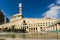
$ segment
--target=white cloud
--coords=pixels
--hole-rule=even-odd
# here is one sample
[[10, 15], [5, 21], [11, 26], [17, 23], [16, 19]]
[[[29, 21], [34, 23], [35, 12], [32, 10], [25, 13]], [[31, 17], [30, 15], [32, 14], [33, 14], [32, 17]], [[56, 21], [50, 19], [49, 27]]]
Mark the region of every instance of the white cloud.
[[[56, 4], [52, 4], [48, 6], [49, 10], [42, 14], [44, 15], [41, 16], [45, 16], [42, 18], [59, 18], [60, 14], [60, 6], [59, 6]], [[57, 1], [57, 3], [58, 3], [58, 2]], [[60, 2], [59, 1], [59, 3], [60, 3]]]
[[55, 1], [58, 3], [56, 4], [60, 4], [60, 0]]
[[53, 7], [55, 5], [53, 3], [49, 5], [48, 8]]

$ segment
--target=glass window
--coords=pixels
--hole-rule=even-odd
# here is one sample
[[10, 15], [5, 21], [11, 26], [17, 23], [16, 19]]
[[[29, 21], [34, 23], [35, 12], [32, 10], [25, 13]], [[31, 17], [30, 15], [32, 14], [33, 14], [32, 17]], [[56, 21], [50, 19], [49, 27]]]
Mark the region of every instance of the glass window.
[[24, 27], [23, 28], [24, 30]]
[[37, 31], [37, 28], [36, 29]]
[[42, 26], [41, 24], [40, 26]]
[[35, 31], [35, 28], [34, 29]]
[[47, 23], [46, 22], [46, 24], [47, 24]]
[[40, 23], [41, 25], [43, 24], [41, 23]]
[[39, 24], [38, 26], [40, 26]]
[[43, 24], [45, 24], [44, 22]]
[[28, 25], [27, 28], [28, 30]]
[[13, 17], [16, 18], [16, 16]]
[[17, 16], [20, 17], [20, 15]]
[[45, 26], [44, 24], [43, 26]]
[[23, 21], [23, 25], [27, 25], [26, 21], [24, 19]]
[[42, 27], [39, 28], [42, 29]]
[[52, 25], [54, 22], [51, 22]]
[[41, 31], [42, 31], [42, 30], [41, 29]]
[[46, 25], [47, 27], [47, 24]]
[[49, 23], [50, 25], [50, 22]]

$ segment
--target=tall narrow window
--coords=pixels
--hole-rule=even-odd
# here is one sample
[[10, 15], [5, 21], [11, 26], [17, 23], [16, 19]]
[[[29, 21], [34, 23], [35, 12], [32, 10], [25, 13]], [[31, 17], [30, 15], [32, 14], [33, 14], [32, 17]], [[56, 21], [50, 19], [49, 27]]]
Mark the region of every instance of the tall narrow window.
[[42, 29], [42, 27], [39, 28]]
[[25, 20], [23, 20], [23, 25], [27, 25]]
[[24, 19], [23, 22], [24, 23], [26, 23]]
[[37, 31], [37, 28], [36, 29]]

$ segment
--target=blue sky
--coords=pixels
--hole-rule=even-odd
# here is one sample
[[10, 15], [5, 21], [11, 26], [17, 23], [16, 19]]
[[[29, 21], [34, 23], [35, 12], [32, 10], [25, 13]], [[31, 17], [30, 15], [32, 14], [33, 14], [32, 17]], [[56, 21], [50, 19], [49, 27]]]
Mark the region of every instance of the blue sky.
[[11, 16], [18, 13], [19, 11], [19, 3], [22, 2], [23, 6], [23, 16], [27, 18], [42, 18], [43, 17], [42, 14], [48, 10], [49, 10], [48, 7], [50, 4], [55, 2], [57, 0], [0, 0], [0, 10], [1, 8], [4, 12], [5, 16], [9, 18]]

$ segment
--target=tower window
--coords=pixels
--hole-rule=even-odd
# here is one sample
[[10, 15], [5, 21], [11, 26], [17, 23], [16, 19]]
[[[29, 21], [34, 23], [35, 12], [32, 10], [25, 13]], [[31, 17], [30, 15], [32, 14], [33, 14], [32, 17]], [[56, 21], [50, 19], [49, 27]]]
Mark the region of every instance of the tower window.
[[23, 25], [27, 25], [25, 20], [23, 20]]
[[20, 15], [17, 16], [20, 17]]
[[26, 23], [24, 19], [23, 22], [24, 23]]

